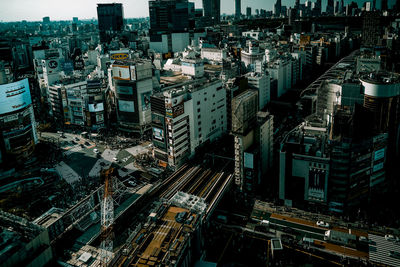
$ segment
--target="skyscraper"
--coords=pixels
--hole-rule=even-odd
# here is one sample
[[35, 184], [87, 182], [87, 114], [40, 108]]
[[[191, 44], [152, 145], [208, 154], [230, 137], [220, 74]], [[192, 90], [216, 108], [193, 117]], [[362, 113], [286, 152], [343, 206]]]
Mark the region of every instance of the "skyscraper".
[[235, 15], [238, 19], [241, 15], [241, 0], [235, 0]]
[[274, 7], [274, 13], [276, 17], [279, 17], [281, 14], [281, 8], [282, 8], [281, 4], [281, 0], [277, 0]]
[[98, 20], [98, 25], [100, 37], [100, 42], [103, 43], [108, 42], [118, 33], [122, 31], [123, 27], [123, 7], [121, 3], [114, 3], [110, 4], [98, 4], [97, 8]]
[[251, 17], [251, 7], [247, 7], [246, 10], [246, 15], [247, 17]]
[[331, 15], [334, 14], [334, 0], [328, 0], [327, 2], [326, 13]]
[[299, 10], [300, 6], [300, 0], [296, 0], [295, 3], [294, 9], [295, 8], [297, 10]]
[[220, 0], [203, 0], [203, 5], [204, 15], [208, 20], [210, 24], [210, 25], [219, 24], [220, 22]]
[[381, 3], [381, 10], [384, 11], [388, 10], [388, 1], [386, 0], [382, 0]]
[[149, 3], [150, 25], [150, 41], [160, 38], [162, 33], [181, 32], [187, 31], [189, 27], [189, 15], [188, 0], [150, 0]]

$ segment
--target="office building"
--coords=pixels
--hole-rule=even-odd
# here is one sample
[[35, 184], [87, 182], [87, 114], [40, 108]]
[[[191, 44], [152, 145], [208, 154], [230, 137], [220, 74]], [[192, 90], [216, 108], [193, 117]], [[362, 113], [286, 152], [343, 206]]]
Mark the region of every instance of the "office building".
[[267, 70], [270, 74], [271, 78], [276, 79], [278, 82], [277, 90], [276, 94], [278, 98], [279, 97], [283, 95], [292, 85], [292, 60], [290, 57], [286, 57], [282, 56], [268, 63]]
[[101, 43], [107, 43], [111, 41], [113, 37], [114, 37], [123, 30], [124, 21], [123, 7], [121, 3], [114, 3], [110, 4], [97, 4], [98, 26]]
[[334, 1], [336, 0], [328, 0], [327, 2], [326, 13], [329, 15], [333, 15], [334, 13]]
[[181, 165], [190, 157], [194, 155], [198, 147], [211, 142], [222, 136], [226, 131], [227, 127], [226, 104], [226, 93], [222, 86], [222, 82], [217, 79], [210, 81], [204, 78], [194, 80], [183, 83], [175, 84], [169, 87], [165, 88], [163, 92], [151, 96], [152, 125], [154, 152], [154, 157], [161, 162], [172, 167], [177, 167]]
[[296, 10], [300, 10], [300, 0], [296, 0], [295, 3], [294, 7]]
[[362, 43], [364, 46], [373, 47], [377, 45], [379, 45], [380, 41], [381, 41], [382, 31], [380, 20], [380, 16], [379, 12], [365, 12], [364, 15], [363, 20], [362, 39]]
[[249, 18], [251, 17], [252, 13], [251, 7], [247, 7], [246, 10], [246, 17]]
[[282, 10], [281, 0], [277, 0], [274, 6], [274, 13], [275, 17], [280, 17], [281, 15], [281, 8]]
[[270, 77], [268, 72], [264, 72], [258, 73], [254, 72], [250, 72], [245, 75], [248, 81], [248, 87], [257, 91], [258, 91], [258, 110], [263, 110], [270, 101]]
[[372, 74], [363, 75], [360, 79], [364, 92], [364, 107], [373, 114], [371, 120], [373, 127], [373, 133], [376, 134], [388, 133], [391, 143], [399, 145], [400, 117], [400, 80], [399, 76], [392, 73], [370, 73]]
[[272, 167], [273, 161], [273, 131], [274, 133], [273, 126], [273, 116], [267, 112], [263, 112], [259, 111], [257, 114], [257, 128], [258, 130], [256, 135], [256, 139], [258, 142], [260, 150], [260, 163], [259, 176], [262, 177]]
[[38, 141], [36, 129], [36, 125], [28, 79], [24, 79], [19, 81], [0, 85], [0, 141], [0, 162], [16, 162], [22, 164], [29, 160]]
[[149, 0], [150, 28], [149, 32], [150, 36], [150, 49], [152, 49], [158, 53], [165, 53], [182, 51], [185, 47], [189, 45], [189, 5], [187, 0]]
[[[235, 164], [235, 172], [234, 170], [235, 184], [240, 192], [246, 191], [251, 192], [253, 189], [252, 185], [254, 184], [254, 173], [252, 172], [250, 176], [245, 179], [245, 169], [253, 167], [251, 163], [255, 159], [259, 159], [259, 152], [258, 147], [253, 147], [255, 140], [257, 118], [258, 106], [258, 92], [254, 90], [249, 89], [235, 97], [232, 101], [232, 133], [234, 136]], [[250, 154], [245, 154], [246, 152]]]
[[235, 0], [235, 16], [236, 18], [240, 18], [241, 16], [241, 0]]
[[297, 14], [297, 10], [295, 9], [289, 8], [288, 13], [288, 24], [290, 25], [294, 25], [296, 18]]
[[47, 17], [43, 17], [42, 22], [43, 20], [43, 24], [49, 24], [50, 22], [50, 17], [46, 16]]
[[202, 0], [203, 5], [204, 15], [205, 19], [209, 22], [206, 24], [211, 25], [215, 25], [220, 23], [220, 9], [221, 11], [220, 5], [220, 1], [222, 0]]
[[117, 118], [118, 130], [128, 133], [142, 133], [151, 128], [150, 127], [151, 120], [150, 97], [153, 94], [152, 65], [149, 60], [139, 59], [131, 60], [125, 59], [127, 60], [117, 60], [111, 65], [113, 82], [115, 86], [115, 97]]

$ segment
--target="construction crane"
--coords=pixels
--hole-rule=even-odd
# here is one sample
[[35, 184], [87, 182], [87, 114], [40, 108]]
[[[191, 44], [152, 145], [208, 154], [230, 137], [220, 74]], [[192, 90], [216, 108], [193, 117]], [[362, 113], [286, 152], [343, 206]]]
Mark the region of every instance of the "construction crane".
[[113, 232], [114, 216], [113, 188], [113, 178], [116, 178], [116, 171], [114, 168], [110, 168], [101, 172], [101, 177], [103, 177], [105, 182], [104, 189], [104, 196], [101, 205], [101, 252], [100, 256], [101, 260], [101, 266], [108, 266], [112, 258], [113, 252], [113, 240], [114, 236]]

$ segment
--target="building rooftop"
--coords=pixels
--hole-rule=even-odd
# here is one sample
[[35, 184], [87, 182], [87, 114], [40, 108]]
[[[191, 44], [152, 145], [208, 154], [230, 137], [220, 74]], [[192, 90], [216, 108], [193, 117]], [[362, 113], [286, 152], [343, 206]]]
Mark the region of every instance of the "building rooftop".
[[375, 84], [396, 84], [400, 83], [400, 75], [397, 75], [393, 73], [383, 72], [378, 72], [376, 73], [371, 73], [364, 75], [360, 77], [360, 80], [370, 83]]

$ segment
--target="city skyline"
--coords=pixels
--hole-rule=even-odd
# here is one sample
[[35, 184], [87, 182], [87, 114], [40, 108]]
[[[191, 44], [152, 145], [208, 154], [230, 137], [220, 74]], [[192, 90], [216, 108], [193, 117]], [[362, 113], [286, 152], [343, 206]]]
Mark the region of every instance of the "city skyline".
[[[39, 0], [34, 2], [23, 0], [17, 0], [10, 2], [0, 2], [0, 21], [9, 22], [25, 20], [30, 21], [41, 21], [43, 17], [49, 16], [52, 21], [65, 20], [72, 20], [72, 17], [77, 17], [80, 19], [89, 19], [93, 18], [97, 19], [97, 15], [96, 11], [97, 3], [110, 3], [110, 1], [98, 0], [91, 0], [83, 1], [72, 0], [65, 2], [58, 1], [57, 5], [53, 5], [54, 1], [46, 0]], [[124, 18], [133, 18], [148, 17], [149, 13], [148, 6], [148, 0], [139, 0], [133, 1], [124, 0], [116, 2], [124, 4]], [[242, 0], [241, 6], [242, 14], [246, 13], [246, 7], [251, 7], [254, 13], [254, 9], [265, 9], [269, 11], [273, 11], [273, 6], [276, 1], [268, 1], [265, 5], [263, 0]], [[234, 14], [234, 0], [221, 0], [221, 14]], [[281, 5], [294, 6], [295, 0], [283, 0]], [[195, 3], [195, 8], [202, 8], [202, 0], [189, 1]], [[322, 10], [325, 11], [326, 4], [327, 0], [322, 0]], [[394, 6], [395, 0], [388, 0], [389, 7]], [[366, 0], [356, 0], [359, 6]], [[380, 8], [380, 1], [377, 1], [377, 7]], [[350, 3], [350, 0], [346, 0], [345, 4]], [[306, 1], [300, 1], [301, 4]]]

